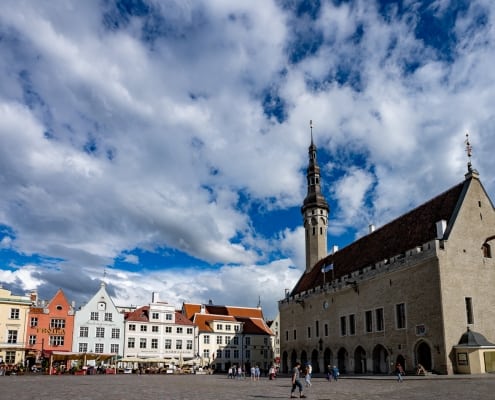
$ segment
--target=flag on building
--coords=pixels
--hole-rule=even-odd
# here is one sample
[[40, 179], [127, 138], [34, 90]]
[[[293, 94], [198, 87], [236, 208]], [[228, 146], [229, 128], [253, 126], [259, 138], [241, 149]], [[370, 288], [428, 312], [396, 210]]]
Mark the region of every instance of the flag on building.
[[331, 265], [323, 266], [323, 268], [321, 270], [322, 273], [325, 273], [334, 269], [333, 264], [329, 264]]

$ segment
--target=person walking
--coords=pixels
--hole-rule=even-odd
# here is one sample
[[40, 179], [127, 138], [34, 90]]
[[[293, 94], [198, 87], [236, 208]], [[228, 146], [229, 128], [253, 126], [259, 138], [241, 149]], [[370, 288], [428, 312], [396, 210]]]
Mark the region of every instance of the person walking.
[[400, 383], [404, 382], [403, 381], [403, 378], [404, 372], [403, 368], [400, 363], [397, 363], [395, 369], [395, 373], [397, 377], [397, 381]]
[[332, 368], [332, 377], [335, 382], [337, 381], [340, 374], [339, 370], [335, 364]]
[[296, 389], [296, 386], [299, 390], [299, 397], [302, 398], [306, 398], [306, 397], [303, 393], [303, 387], [300, 381], [300, 366], [301, 366], [300, 362], [296, 362], [294, 367], [292, 371], [292, 381], [291, 398], [297, 398], [294, 394]]
[[312, 372], [312, 367], [311, 363], [308, 362], [306, 365], [305, 374], [305, 381], [306, 387], [311, 387], [312, 383], [311, 384]]

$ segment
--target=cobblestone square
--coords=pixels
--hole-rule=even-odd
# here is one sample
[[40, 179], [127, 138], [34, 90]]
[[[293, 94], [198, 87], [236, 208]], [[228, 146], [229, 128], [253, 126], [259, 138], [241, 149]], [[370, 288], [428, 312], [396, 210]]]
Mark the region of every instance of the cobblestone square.
[[[8, 400], [100, 400], [134, 399], [145, 400], [168, 399], [198, 400], [213, 399], [227, 400], [240, 399], [284, 399], [290, 397], [290, 377], [280, 377], [274, 380], [263, 378], [255, 383], [248, 378], [241, 380], [230, 380], [224, 375], [131, 375], [55, 376], [27, 375], [0, 377], [0, 400]], [[311, 388], [304, 390], [309, 399], [327, 400], [386, 400], [405, 399], [412, 400], [445, 399], [454, 400], [493, 399], [495, 391], [495, 376], [491, 375], [475, 376], [406, 377], [403, 383], [397, 383], [394, 377], [344, 377], [337, 382], [328, 382], [322, 378], [314, 378]]]

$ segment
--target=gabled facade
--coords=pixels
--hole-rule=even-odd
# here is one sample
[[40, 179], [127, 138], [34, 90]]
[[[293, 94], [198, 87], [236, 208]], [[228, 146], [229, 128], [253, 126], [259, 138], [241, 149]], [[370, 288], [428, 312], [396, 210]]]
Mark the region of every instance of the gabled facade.
[[278, 368], [280, 365], [280, 315], [278, 312], [275, 319], [267, 322], [267, 324], [273, 333], [273, 335], [271, 338], [271, 344], [273, 352], [273, 357], [274, 363]]
[[197, 352], [196, 348], [197, 328], [193, 323], [176, 310], [173, 305], [160, 301], [157, 293], [153, 293], [152, 301], [149, 305], [141, 307], [125, 314], [125, 336], [124, 359], [138, 358], [144, 362], [151, 359], [155, 361], [161, 360], [165, 363], [173, 363], [177, 365], [195, 358]]
[[[428, 370], [444, 374], [463, 372], [455, 349], [467, 327], [483, 335], [491, 343], [495, 342], [495, 262], [493, 255], [495, 244], [495, 210], [475, 171], [470, 165], [464, 181], [420, 206], [340, 250], [326, 256], [305, 272], [287, 297], [279, 302], [281, 325], [281, 352], [282, 370], [288, 371], [297, 360], [312, 363], [314, 372], [325, 372], [329, 365], [337, 365], [342, 373], [390, 373], [393, 365], [398, 361], [411, 372], [419, 362]], [[495, 362], [488, 361], [479, 372], [495, 371]], [[486, 355], [485, 360], [495, 360], [495, 353]]]
[[124, 314], [119, 312], [112, 299], [107, 292], [105, 283], [102, 282], [99, 289], [91, 299], [75, 313], [75, 320], [73, 334], [73, 340], [72, 351], [83, 353], [97, 353], [114, 354], [118, 356], [123, 356], [124, 332]]
[[238, 307], [208, 304], [201, 304], [183, 303], [182, 314], [198, 327], [198, 352], [202, 365], [208, 365], [219, 371], [227, 371], [232, 365], [240, 366], [249, 371], [250, 367], [257, 365], [263, 369], [267, 369], [273, 362], [273, 353], [271, 341], [273, 333], [265, 322], [261, 308]]
[[51, 300], [47, 302], [39, 299], [35, 293], [31, 294], [33, 303], [29, 310], [26, 332], [26, 338], [27, 358], [30, 365], [41, 361], [42, 358], [48, 358], [51, 351], [65, 351], [70, 352], [72, 347], [74, 320], [74, 307], [67, 299], [62, 289], [59, 289]]
[[24, 295], [13, 295], [10, 291], [0, 287], [0, 364], [4, 363], [8, 365], [23, 363], [25, 359], [25, 336], [27, 320], [31, 304], [31, 300], [30, 296]]

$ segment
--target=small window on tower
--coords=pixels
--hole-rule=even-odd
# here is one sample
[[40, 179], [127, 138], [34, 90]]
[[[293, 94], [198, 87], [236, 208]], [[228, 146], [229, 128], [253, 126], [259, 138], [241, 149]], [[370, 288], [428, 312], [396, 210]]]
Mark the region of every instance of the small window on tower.
[[483, 255], [485, 258], [492, 258], [491, 247], [488, 243], [484, 243], [482, 247]]

